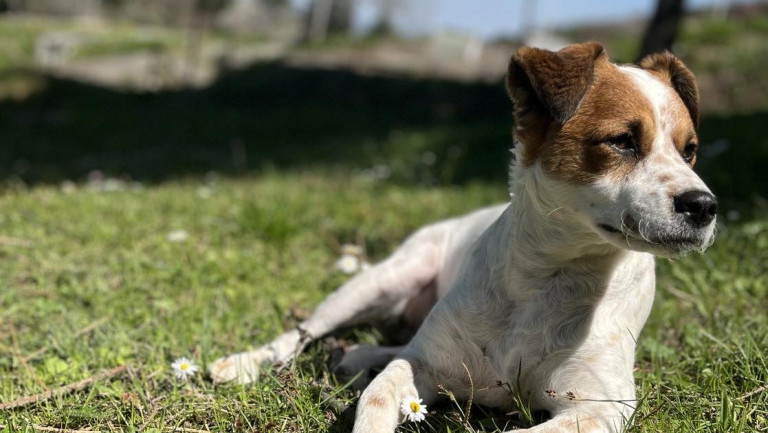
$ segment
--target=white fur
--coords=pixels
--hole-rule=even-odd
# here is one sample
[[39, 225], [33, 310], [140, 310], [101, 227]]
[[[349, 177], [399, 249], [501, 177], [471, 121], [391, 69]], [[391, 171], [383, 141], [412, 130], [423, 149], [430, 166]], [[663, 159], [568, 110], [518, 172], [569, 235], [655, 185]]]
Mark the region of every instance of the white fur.
[[[511, 204], [492, 207], [423, 228], [406, 241], [390, 258], [357, 276], [327, 298], [307, 321], [264, 347], [218, 360], [208, 370], [215, 381], [253, 381], [261, 365], [289, 361], [307, 342], [340, 327], [359, 323], [387, 321], [402, 315], [407, 303], [431, 282], [436, 282], [439, 300], [411, 341], [367, 387], [359, 400], [354, 433], [392, 433], [401, 417], [397, 410], [404, 395], [417, 395], [427, 404], [434, 403], [443, 387], [461, 398], [492, 407], [509, 408], [516, 393], [533, 408], [547, 410], [553, 419], [525, 431], [534, 432], [620, 432], [636, 405], [633, 371], [635, 343], [651, 309], [655, 286], [653, 253], [665, 255], [680, 254], [684, 247], [663, 244], [664, 239], [682, 232], [680, 216], [673, 213], [670, 195], [659, 192], [667, 188], [708, 190], [701, 180], [683, 163], [671, 142], [667, 106], [674, 94], [649, 74], [634, 68], [623, 68], [655, 108], [656, 136], [652, 151], [624, 182], [599, 181], [590, 185], [575, 185], [553, 179], [537, 164], [512, 169]], [[391, 359], [396, 350], [367, 351], [341, 362], [347, 368], [360, 368]], [[611, 233], [599, 229], [599, 223], [621, 227], [627, 214], [638, 223], [637, 232]], [[714, 223], [694, 234], [701, 250], [711, 241]], [[670, 182], [660, 186], [657, 176], [663, 172], [673, 177]]]

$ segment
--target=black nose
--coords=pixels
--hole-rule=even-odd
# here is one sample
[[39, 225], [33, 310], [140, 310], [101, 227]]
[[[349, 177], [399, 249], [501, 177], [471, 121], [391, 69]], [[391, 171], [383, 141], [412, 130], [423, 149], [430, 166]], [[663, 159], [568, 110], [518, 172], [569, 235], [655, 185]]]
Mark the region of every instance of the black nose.
[[715, 196], [708, 192], [696, 190], [692, 190], [681, 193], [673, 198], [675, 212], [684, 214], [687, 220], [696, 227], [703, 227], [709, 224], [714, 218], [717, 212], [717, 200]]

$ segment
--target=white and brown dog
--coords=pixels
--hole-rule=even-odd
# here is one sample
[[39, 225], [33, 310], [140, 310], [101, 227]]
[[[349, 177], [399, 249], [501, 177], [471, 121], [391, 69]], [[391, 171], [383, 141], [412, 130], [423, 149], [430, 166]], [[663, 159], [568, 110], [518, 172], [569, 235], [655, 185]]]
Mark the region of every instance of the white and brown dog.
[[510, 60], [507, 83], [515, 114], [516, 160], [511, 172], [511, 202], [425, 227], [411, 236], [391, 257], [355, 277], [329, 296], [301, 326], [256, 350], [221, 358], [208, 369], [214, 381], [250, 381], [256, 379], [260, 365], [289, 362], [308, 342], [343, 326], [403, 319], [420, 328], [407, 346], [395, 348], [366, 347], [349, 353], [340, 366], [353, 371], [379, 364], [387, 366], [364, 390], [358, 404], [354, 433], [393, 432], [402, 417], [398, 408], [405, 395], [419, 396], [428, 404], [437, 400], [441, 386], [459, 397], [490, 407], [509, 408], [516, 393], [533, 408], [550, 412], [551, 419], [525, 431], [536, 432], [620, 432], [636, 406], [633, 366], [636, 341], [651, 309], [655, 289], [654, 256], [674, 256], [708, 247], [714, 238], [716, 199], [692, 169], [697, 149], [698, 92], [692, 73], [671, 53], [651, 55], [636, 65], [611, 64], [600, 43], [583, 43], [554, 52], [523, 47]]

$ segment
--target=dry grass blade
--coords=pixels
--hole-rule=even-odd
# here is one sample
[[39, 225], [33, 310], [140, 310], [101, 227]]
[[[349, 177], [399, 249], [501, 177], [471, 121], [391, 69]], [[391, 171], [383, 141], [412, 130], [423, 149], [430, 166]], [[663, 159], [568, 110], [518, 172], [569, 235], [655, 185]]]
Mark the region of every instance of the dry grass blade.
[[469, 370], [465, 363], [461, 362], [467, 376], [469, 383], [469, 396], [467, 400], [465, 411], [465, 418], [464, 422], [468, 424], [470, 416], [470, 412], [472, 403], [473, 403], [474, 387], [473, 381]]

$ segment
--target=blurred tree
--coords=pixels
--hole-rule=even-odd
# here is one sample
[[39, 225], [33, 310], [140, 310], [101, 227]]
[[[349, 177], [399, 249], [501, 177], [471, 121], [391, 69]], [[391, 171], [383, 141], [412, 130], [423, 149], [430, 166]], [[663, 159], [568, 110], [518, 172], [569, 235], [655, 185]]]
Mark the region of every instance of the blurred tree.
[[189, 3], [189, 17], [187, 31], [186, 63], [185, 74], [187, 83], [194, 83], [198, 71], [202, 48], [202, 41], [205, 33], [210, 25], [211, 20], [213, 16], [228, 6], [231, 0], [187, 0]]
[[638, 60], [650, 54], [667, 50], [671, 50], [673, 44], [677, 36], [680, 23], [684, 15], [684, 0], [658, 0], [655, 12], [645, 32]]
[[313, 0], [309, 6], [306, 15], [304, 30], [302, 36], [302, 40], [307, 41], [323, 41], [327, 36], [335, 34], [346, 34], [350, 31], [353, 12], [353, 8], [354, 4], [353, 0]]
[[328, 25], [328, 34], [348, 34], [351, 28], [353, 8], [353, 0], [334, 0], [331, 9], [330, 19]]
[[379, 11], [377, 21], [371, 31], [372, 34], [379, 35], [391, 35], [394, 31], [394, 23], [395, 15], [398, 9], [406, 5], [407, 0], [378, 0]]
[[196, 8], [199, 13], [205, 14], [212, 15], [217, 13], [229, 5], [230, 0], [196, 0]]
[[116, 10], [117, 9], [121, 8], [124, 4], [126, 0], [102, 0], [103, 5], [108, 8]]

